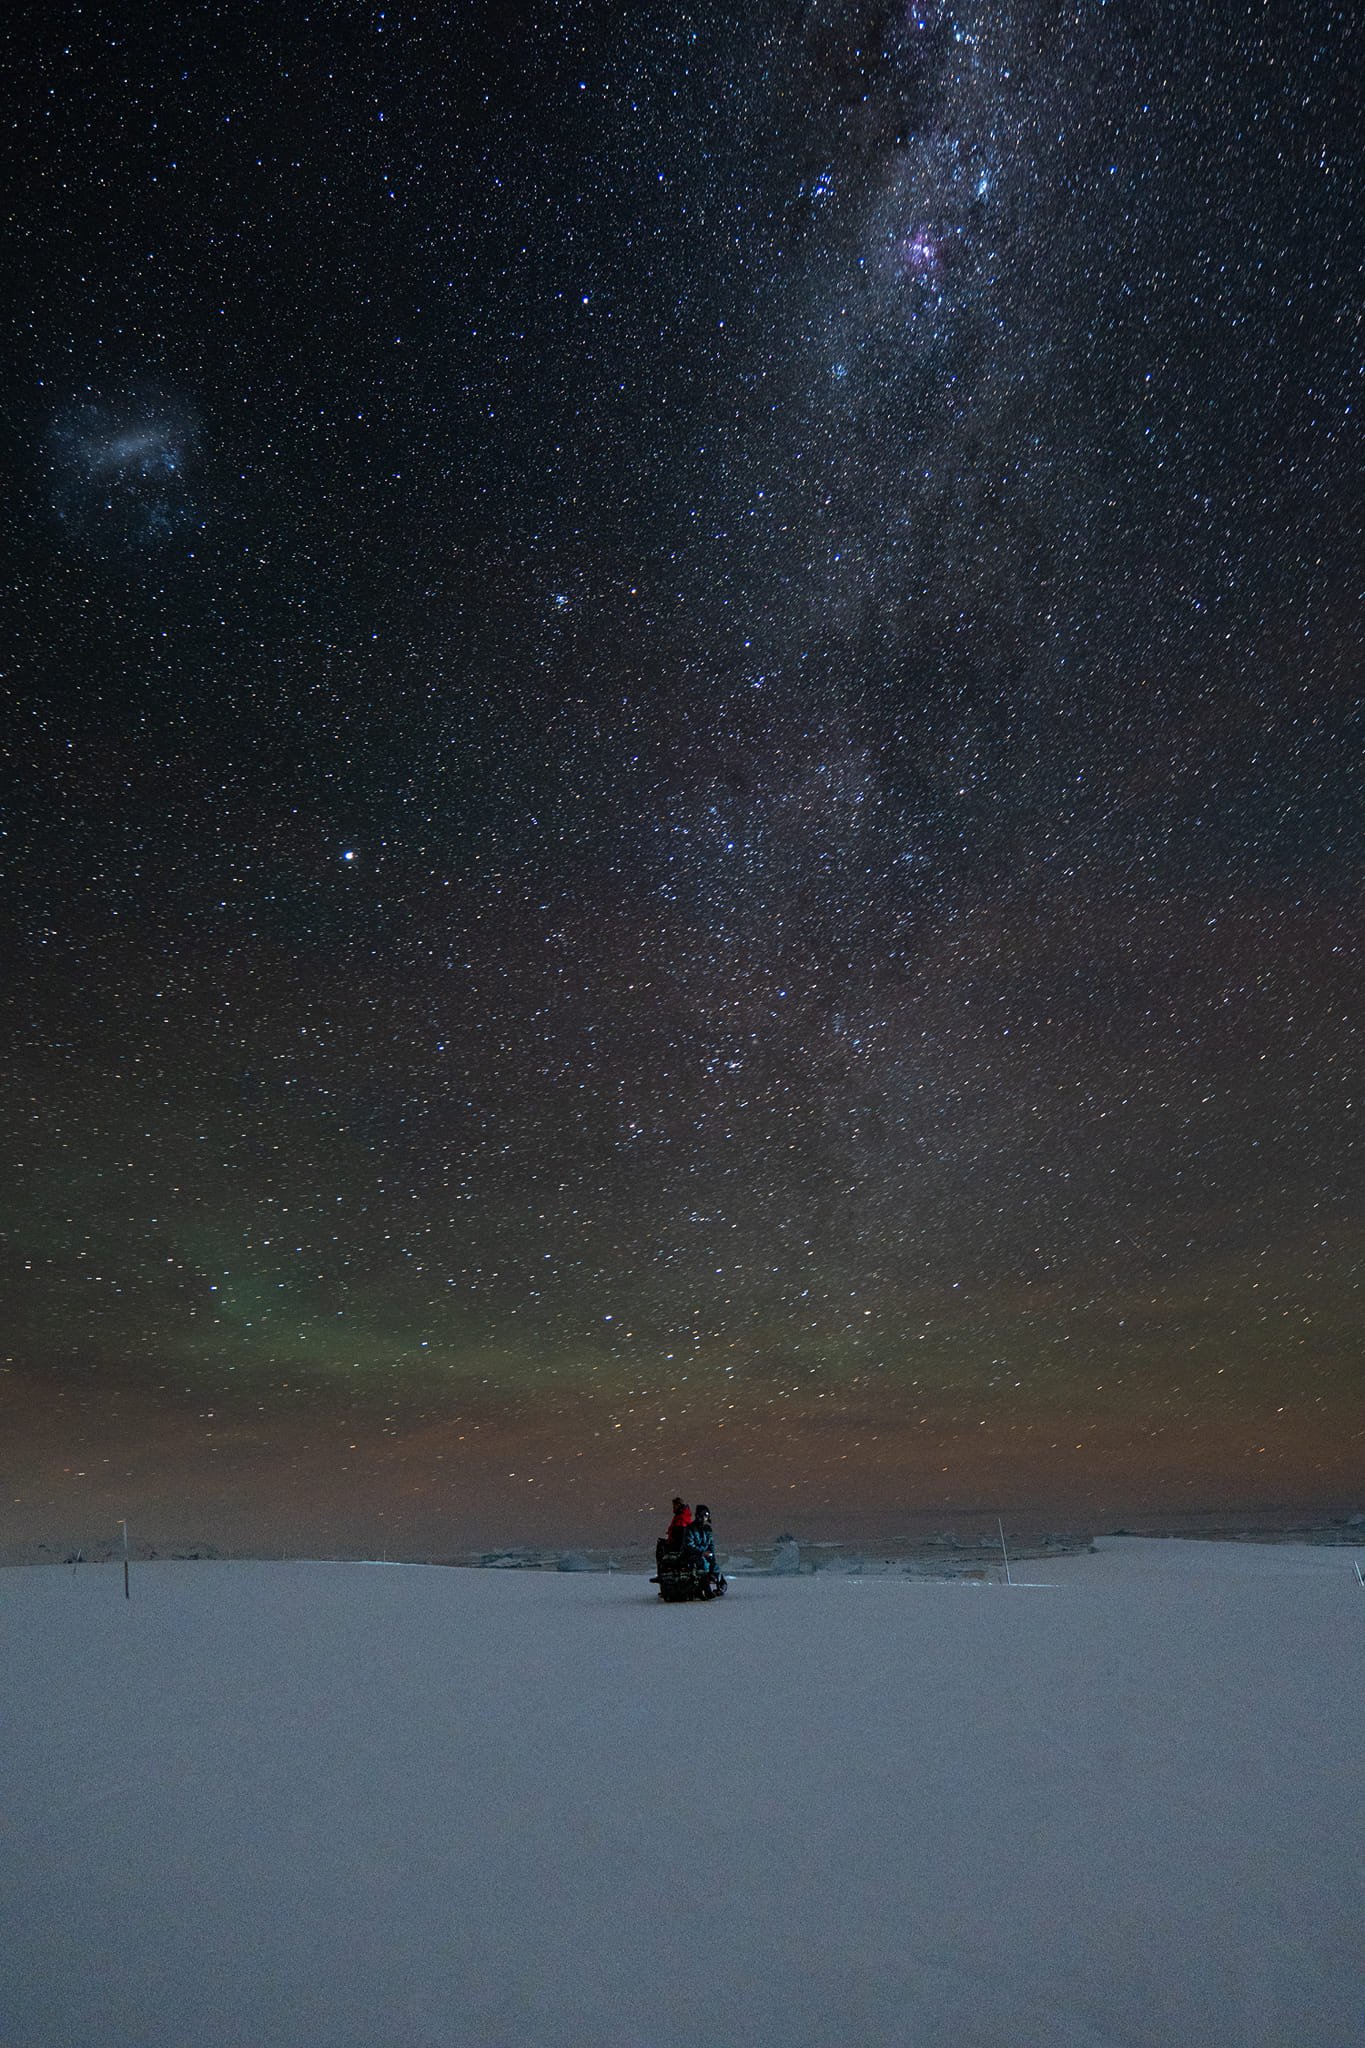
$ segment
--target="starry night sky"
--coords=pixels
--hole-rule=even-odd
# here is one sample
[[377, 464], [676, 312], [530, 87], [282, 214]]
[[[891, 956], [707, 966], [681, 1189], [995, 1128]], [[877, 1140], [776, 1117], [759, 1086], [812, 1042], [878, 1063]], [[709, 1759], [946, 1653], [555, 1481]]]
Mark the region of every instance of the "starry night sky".
[[232, 1541], [651, 1530], [673, 1489], [796, 1526], [982, 1503], [1086, 1518], [1138, 1507], [1353, 1506], [1365, 1442], [1361, 1173], [1360, 194], [1346, 5], [766, 0], [742, 6], [468, 1], [456, 7], [41, 5], [20, 10], [4, 104], [5, 622], [3, 1357], [5, 1537], [102, 1528], [116, 1515]]

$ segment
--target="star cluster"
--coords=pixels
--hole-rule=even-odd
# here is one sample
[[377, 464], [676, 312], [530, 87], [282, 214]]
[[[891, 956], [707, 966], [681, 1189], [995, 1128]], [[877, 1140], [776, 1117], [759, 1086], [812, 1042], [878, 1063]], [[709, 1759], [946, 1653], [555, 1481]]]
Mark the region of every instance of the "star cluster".
[[198, 525], [190, 478], [194, 437], [192, 420], [172, 403], [139, 393], [126, 400], [107, 400], [87, 394], [58, 409], [51, 421], [48, 447], [52, 508], [71, 541], [125, 559], [151, 552]]
[[630, 8], [564, 1], [330, 18], [47, 8], [26, 23], [7, 128], [26, 197], [6, 226], [11, 561], [6, 899], [6, 1381], [22, 1419], [6, 1526], [21, 1535], [130, 1500], [216, 1528], [310, 1515], [615, 1529], [674, 1490], [844, 1519], [987, 1501], [1074, 1515], [1232, 1503], [1340, 1505], [1359, 1463], [1360, 740], [1357, 239], [1342, 7], [1318, 0], [1271, 27], [1262, 11], [913, 1]]

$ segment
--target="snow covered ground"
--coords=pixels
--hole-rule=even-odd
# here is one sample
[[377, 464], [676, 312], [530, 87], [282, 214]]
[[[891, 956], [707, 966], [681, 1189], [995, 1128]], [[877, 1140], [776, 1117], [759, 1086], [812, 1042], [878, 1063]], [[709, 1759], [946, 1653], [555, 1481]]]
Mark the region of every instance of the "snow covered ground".
[[711, 1606], [663, 1607], [641, 1578], [315, 1563], [135, 1563], [128, 1603], [119, 1565], [0, 1572], [3, 1822], [0, 1852], [0, 2044], [17, 2048], [781, 2048], [1349, 2048], [1364, 2041], [1365, 1599], [1352, 1550], [1108, 1540], [1099, 1553], [1021, 1570], [1047, 1588], [831, 1576], [745, 1579]]

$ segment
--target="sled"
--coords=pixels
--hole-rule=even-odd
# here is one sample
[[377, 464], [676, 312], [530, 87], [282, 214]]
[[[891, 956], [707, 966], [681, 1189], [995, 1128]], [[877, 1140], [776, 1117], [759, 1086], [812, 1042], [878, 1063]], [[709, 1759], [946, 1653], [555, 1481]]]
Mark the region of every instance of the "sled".
[[659, 1563], [657, 1575], [650, 1583], [658, 1585], [660, 1599], [673, 1602], [695, 1599], [706, 1600], [722, 1596], [728, 1583], [722, 1574], [694, 1552], [681, 1550], [665, 1552]]

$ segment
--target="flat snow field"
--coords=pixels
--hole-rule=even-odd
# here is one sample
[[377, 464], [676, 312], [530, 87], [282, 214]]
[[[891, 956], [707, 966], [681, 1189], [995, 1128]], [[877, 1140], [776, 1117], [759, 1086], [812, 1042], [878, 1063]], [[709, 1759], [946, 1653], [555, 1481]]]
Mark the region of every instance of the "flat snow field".
[[1365, 1598], [1351, 1550], [1111, 1540], [1096, 1555], [1017, 1569], [1048, 1588], [844, 1577], [740, 1579], [722, 1603], [664, 1607], [642, 1578], [313, 1563], [135, 1563], [128, 1603], [119, 1566], [0, 1571], [3, 1823], [0, 1845], [0, 2043], [9, 2048], [838, 2048], [1356, 2048], [1364, 2042]]

